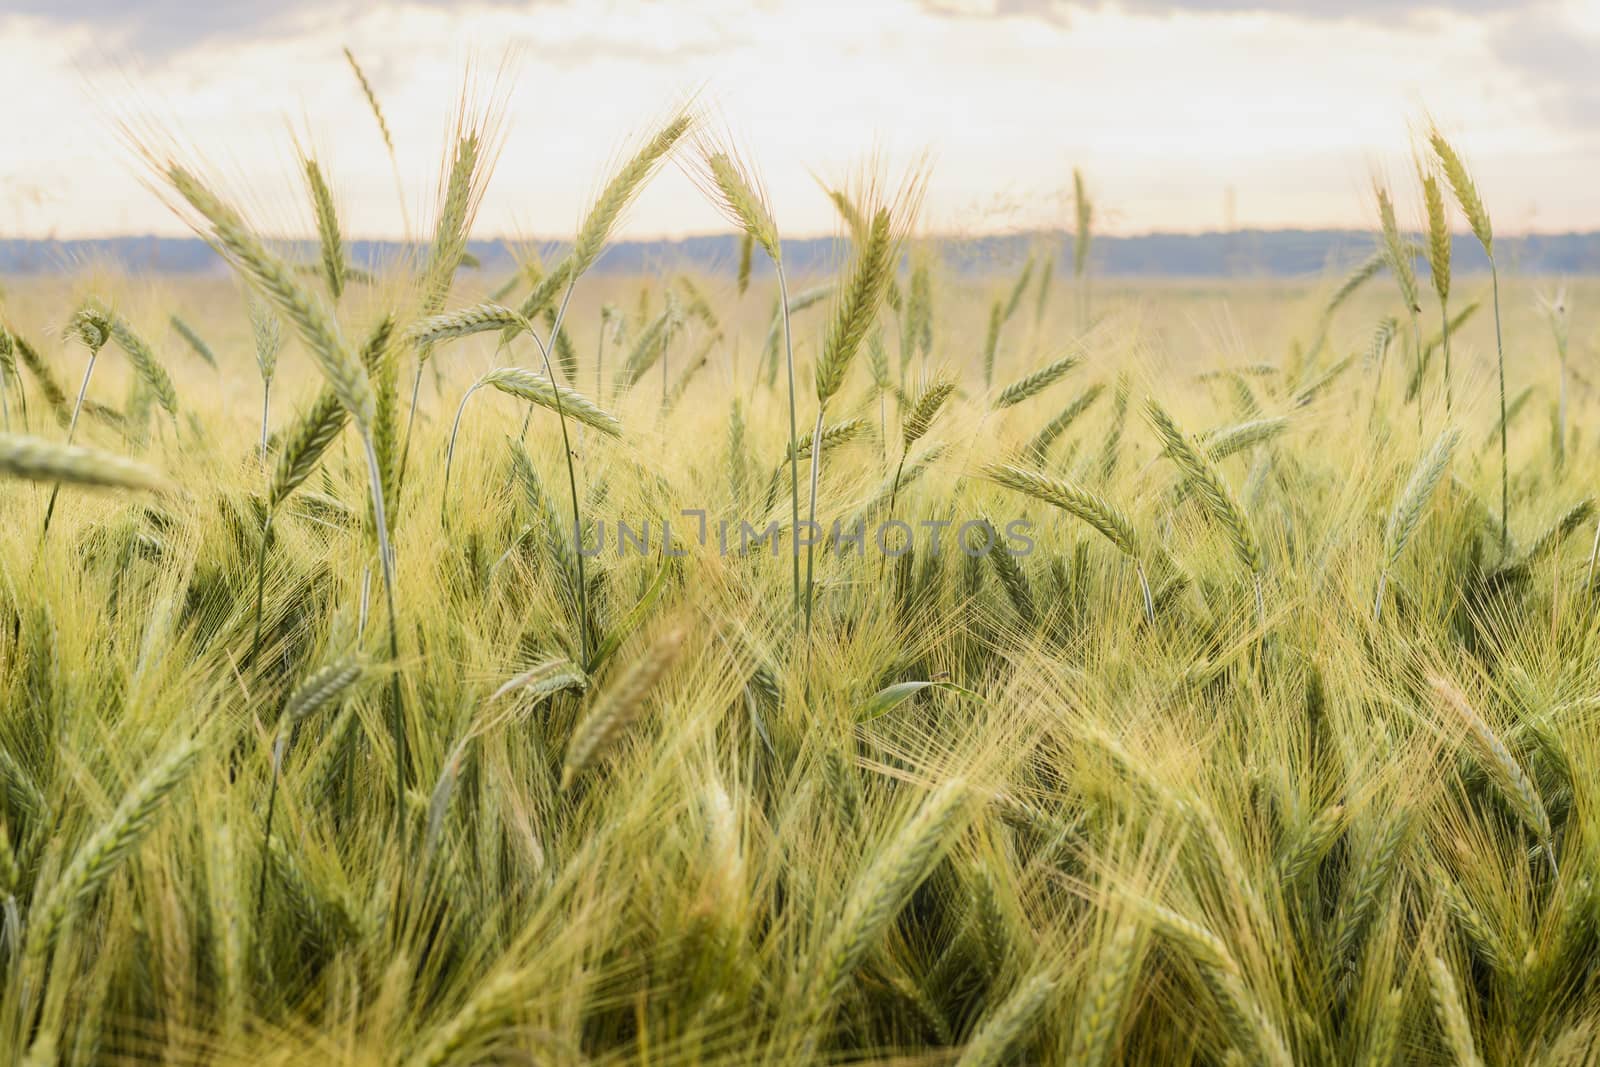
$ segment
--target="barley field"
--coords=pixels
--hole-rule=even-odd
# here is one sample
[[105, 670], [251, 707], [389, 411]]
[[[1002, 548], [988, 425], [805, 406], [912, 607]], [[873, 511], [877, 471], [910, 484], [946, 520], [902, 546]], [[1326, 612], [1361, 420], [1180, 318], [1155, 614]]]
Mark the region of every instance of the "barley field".
[[[1582, 1064], [1600, 1061], [1600, 640], [1592, 342], [1567, 322], [1600, 300], [1595, 286], [1495, 271], [1492, 213], [1448, 139], [1421, 133], [1418, 234], [1375, 189], [1371, 259], [1317, 281], [1192, 285], [1093, 278], [1093, 177], [1078, 178], [1076, 235], [980, 274], [949, 269], [917, 219], [922, 170], [841, 187], [838, 271], [804, 278], [782, 273], [781, 205], [767, 204], [755, 161], [688, 110], [637, 140], [565, 246], [501, 277], [474, 268], [465, 243], [493, 162], [493, 132], [466, 111], [416, 253], [380, 265], [347, 263], [332, 174], [302, 160], [313, 239], [271, 240], [190, 153], [135, 138], [151, 182], [228, 263], [231, 274], [184, 280], [99, 269], [4, 281], [0, 515], [0, 1059], [16, 1063], [441, 1064]], [[729, 270], [622, 277], [593, 271], [629, 202], [662, 167], [686, 168], [745, 240]], [[1449, 271], [1451, 229], [1476, 235], [1484, 260]]]

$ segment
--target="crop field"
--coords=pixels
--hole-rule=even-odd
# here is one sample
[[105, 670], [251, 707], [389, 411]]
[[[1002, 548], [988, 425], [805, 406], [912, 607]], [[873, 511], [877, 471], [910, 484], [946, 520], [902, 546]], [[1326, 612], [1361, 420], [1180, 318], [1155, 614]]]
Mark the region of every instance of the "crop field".
[[[301, 200], [318, 229], [285, 241], [189, 152], [132, 134], [149, 181], [228, 263], [228, 275], [147, 276], [89, 264], [64, 276], [5, 279], [0, 316], [0, 1061], [33, 1064], [1118, 1064], [1589, 1064], [1600, 1054], [1600, 629], [1591, 283], [1524, 276], [1496, 257], [1491, 215], [1449, 139], [1426, 129], [1395, 195], [1426, 210], [1412, 227], [1374, 190], [1371, 244], [1321, 280], [1192, 284], [1095, 278], [1093, 175], [1078, 178], [1076, 233], [980, 273], [950, 268], [916, 216], [926, 174], [878, 174], [840, 187], [837, 271], [796, 278], [782, 272], [782, 205], [767, 203], [754, 161], [692, 111], [644, 131], [565, 242], [491, 273], [465, 252], [495, 154], [494, 128], [465, 107], [415, 252], [385, 263], [348, 262], [334, 174], [303, 158]], [[621, 276], [595, 269], [634, 195], [664, 167], [685, 168], [744, 240], [728, 269]], [[1449, 270], [1452, 229], [1485, 254]]]

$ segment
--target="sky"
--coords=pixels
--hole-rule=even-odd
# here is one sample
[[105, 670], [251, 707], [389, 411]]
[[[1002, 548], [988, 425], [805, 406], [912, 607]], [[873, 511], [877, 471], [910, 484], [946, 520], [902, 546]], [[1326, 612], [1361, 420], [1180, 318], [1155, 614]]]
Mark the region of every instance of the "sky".
[[[933, 162], [922, 224], [927, 231], [972, 234], [1068, 224], [1072, 167], [1081, 167], [1095, 198], [1098, 231], [1109, 233], [1371, 225], [1375, 173], [1394, 183], [1402, 210], [1415, 218], [1413, 133], [1432, 115], [1467, 154], [1502, 233], [1600, 228], [1600, 137], [1600, 83], [1587, 71], [1600, 49], [1600, 2], [1592, 0], [389, 0], [5, 0], [0, 5], [0, 108], [6, 132], [0, 159], [0, 238], [187, 232], [145, 181], [136, 154], [117, 133], [119, 120], [182, 138], [282, 231], [310, 225], [295, 164], [297, 144], [311, 147], [330, 176], [347, 234], [389, 238], [426, 225], [455, 106], [466, 86], [503, 113], [499, 159], [473, 235], [551, 239], [570, 233], [621, 151], [688, 94], [761, 173], [781, 229], [792, 236], [834, 233], [839, 224], [823, 191], [876, 157], [892, 175], [926, 152]], [[640, 198], [623, 227], [629, 237], [668, 237], [727, 229], [685, 175], [670, 168]], [[367, 71], [393, 135], [402, 187], [342, 51], [348, 45]]]

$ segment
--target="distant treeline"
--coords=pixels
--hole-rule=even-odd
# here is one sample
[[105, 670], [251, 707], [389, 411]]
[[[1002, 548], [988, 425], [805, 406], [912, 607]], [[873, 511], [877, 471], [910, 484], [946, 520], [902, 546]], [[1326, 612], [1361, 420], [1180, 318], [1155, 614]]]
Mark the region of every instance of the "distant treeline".
[[[1094, 238], [1090, 266], [1096, 276], [1198, 278], [1301, 277], [1339, 270], [1371, 254], [1376, 235], [1355, 230], [1245, 230], [1225, 233], [1173, 234]], [[66, 273], [89, 263], [116, 265], [133, 272], [219, 273], [224, 267], [214, 251], [200, 239], [132, 236], [83, 240], [0, 240], [0, 274]], [[596, 268], [604, 272], [626, 274], [688, 268], [733, 273], [738, 259], [737, 237], [719, 234], [668, 241], [624, 241], [611, 246]], [[1073, 239], [1070, 234], [1040, 232], [975, 238], [953, 237], [935, 240], [945, 264], [959, 272], [977, 274], [1015, 269], [1030, 255], [1056, 254], [1058, 271], [1070, 271]], [[1600, 274], [1600, 232], [1499, 238], [1496, 243], [1504, 265], [1524, 274]], [[839, 256], [839, 242], [830, 238], [785, 241], [784, 258], [794, 274], [830, 270]], [[398, 242], [354, 241], [345, 244], [355, 265], [369, 269], [419, 255], [421, 249]], [[484, 272], [503, 275], [516, 268], [512, 248], [529, 249], [528, 242], [473, 241], [469, 249]], [[1455, 269], [1470, 272], [1488, 267], [1480, 248], [1469, 235], [1454, 240]], [[317, 251], [309, 242], [287, 252], [314, 263]], [[770, 269], [763, 257], [757, 256], [757, 271]], [[554, 242], [545, 249], [546, 256], [560, 253]]]

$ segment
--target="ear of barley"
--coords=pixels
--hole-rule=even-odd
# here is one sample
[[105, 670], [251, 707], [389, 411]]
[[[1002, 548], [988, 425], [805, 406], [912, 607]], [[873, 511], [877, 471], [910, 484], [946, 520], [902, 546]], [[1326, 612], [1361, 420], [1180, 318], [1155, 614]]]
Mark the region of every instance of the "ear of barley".
[[1478, 1055], [1469, 1020], [1455, 979], [1449, 968], [1438, 955], [1428, 957], [1427, 966], [1430, 994], [1438, 1020], [1457, 1067], [1483, 1067], [1483, 1061]]
[[[523, 320], [530, 321], [547, 310], [555, 306], [563, 291], [572, 280], [574, 267], [571, 258], [564, 258], [548, 273], [537, 279], [528, 297], [517, 308]], [[519, 325], [507, 325], [501, 332], [501, 343], [509, 343], [515, 336]]]
[[557, 657], [542, 662], [508, 679], [492, 693], [486, 702], [491, 703], [515, 691], [525, 698], [537, 699], [555, 692], [569, 689], [584, 690], [589, 686], [589, 676], [567, 657]]
[[111, 337], [129, 358], [139, 376], [145, 383], [165, 411], [172, 416], [176, 417], [178, 404], [175, 388], [169, 374], [159, 361], [148, 343], [121, 317], [107, 314]]
[[937, 376], [919, 392], [908, 408], [902, 422], [902, 435], [904, 446], [907, 450], [925, 435], [944, 404], [955, 391], [956, 386], [954, 381], [941, 373]]
[[1383, 248], [1387, 264], [1395, 277], [1407, 310], [1414, 312], [1420, 309], [1418, 287], [1413, 260], [1413, 248], [1399, 231], [1391, 195], [1386, 186], [1375, 184], [1374, 189], [1379, 211]]
[[679, 142], [694, 127], [693, 118], [686, 112], [680, 112], [668, 122], [625, 163], [604, 188], [578, 230], [571, 255], [573, 278], [583, 274], [599, 256], [618, 220], [638, 190], [658, 168]]
[[514, 332], [525, 328], [527, 320], [520, 312], [493, 302], [487, 302], [433, 315], [412, 323], [406, 330], [407, 339], [420, 346], [427, 347], [443, 341], [461, 338], [492, 330], [510, 330]]
[[1521, 765], [1490, 726], [1477, 712], [1453, 683], [1439, 675], [1432, 675], [1429, 680], [1444, 707], [1452, 712], [1465, 727], [1483, 768], [1509, 806], [1544, 849], [1552, 868], [1556, 866], [1551, 823], [1545, 806], [1536, 787]]
[[957, 1067], [995, 1067], [1008, 1061], [1011, 1052], [1035, 1026], [1056, 992], [1056, 980], [1045, 974], [1038, 974], [1023, 982], [983, 1020], [956, 1062]]
[[997, 300], [991, 307], [983, 350], [984, 381], [986, 387], [992, 383], [997, 354], [1000, 331], [1003, 324], [1003, 305]]
[[166, 177], [184, 200], [210, 224], [212, 237], [234, 266], [249, 277], [296, 328], [320, 369], [363, 430], [371, 425], [375, 412], [375, 399], [366, 371], [345, 346], [327, 310], [296, 283], [292, 271], [249, 230], [241, 216], [181, 165], [170, 162], [165, 169]]
[[20, 365], [29, 371], [59, 424], [65, 428], [70, 418], [70, 403], [64, 389], [34, 347], [23, 337], [11, 332], [12, 345]]
[[485, 151], [484, 132], [478, 129], [464, 129], [456, 142], [455, 154], [441, 193], [439, 212], [423, 278], [423, 313], [431, 316], [443, 309], [454, 277], [465, 256], [470, 227], [485, 183], [488, 168], [482, 164]]
[[682, 628], [670, 630], [658, 637], [644, 654], [625, 669], [622, 675], [603, 689], [589, 711], [573, 730], [563, 762], [560, 787], [566, 791], [643, 712], [645, 702], [681, 651], [686, 634]]
[[1223, 428], [1206, 436], [1203, 446], [1207, 455], [1214, 461], [1218, 461], [1276, 438], [1289, 427], [1288, 417], [1278, 416], [1254, 419]]
[[167, 799], [182, 784], [199, 756], [202, 746], [197, 738], [189, 737], [172, 748], [153, 764], [76, 852], [58, 877], [30, 909], [28, 943], [32, 952], [43, 952], [75, 905], [90, 898], [151, 831]]
[[1140, 543], [1130, 520], [1120, 510], [1100, 496], [1071, 483], [1034, 470], [1006, 464], [996, 464], [984, 467], [983, 474], [988, 480], [1068, 512], [1091, 526], [1128, 557], [1137, 560], [1140, 555]]
[[1387, 891], [1397, 866], [1408, 835], [1410, 820], [1408, 813], [1402, 810], [1392, 815], [1385, 815], [1382, 823], [1370, 836], [1351, 874], [1347, 875], [1337, 912], [1330, 964], [1340, 970], [1356, 957], [1382, 898]]
[[1167, 452], [1191, 484], [1208, 514], [1225, 530], [1240, 562], [1252, 573], [1259, 574], [1262, 566], [1261, 555], [1254, 532], [1243, 509], [1210, 459], [1203, 455], [1160, 404], [1152, 398], [1147, 403], [1147, 415], [1166, 447]]
[[174, 329], [200, 358], [213, 368], [217, 367], [215, 355], [208, 344], [178, 315], [171, 314], [169, 320]]
[[994, 402], [994, 408], [1001, 409], [1011, 407], [1037, 395], [1062, 378], [1081, 363], [1081, 358], [1075, 355], [1061, 358], [1014, 382], [1004, 388]]
[[963, 818], [967, 794], [966, 783], [959, 778], [947, 781], [925, 799], [913, 817], [892, 836], [852, 885], [841, 911], [821, 949], [805, 991], [808, 1027], [813, 1038], [832, 1012], [833, 1006], [858, 967], [931, 868], [948, 838]]
[[1384, 543], [1385, 567], [1392, 567], [1420, 522], [1437, 487], [1448, 467], [1460, 434], [1452, 428], [1442, 433], [1419, 461], [1398, 497], [1392, 510], [1385, 530]]
[[746, 231], [741, 234], [739, 245], [739, 254], [736, 281], [737, 294], [742, 298], [748, 289], [752, 273], [753, 259], [754, 238], [752, 233]]
[[892, 217], [885, 206], [875, 213], [865, 240], [859, 247], [851, 275], [845, 286], [816, 366], [815, 383], [819, 404], [825, 404], [843, 384], [847, 370], [876, 315], [893, 268], [893, 260], [897, 244], [891, 229]]
[[269, 306], [252, 296], [247, 301], [247, 311], [251, 323], [255, 354], [260, 374], [264, 382], [270, 383], [275, 375], [277, 361], [283, 346], [281, 321]]
[[541, 374], [515, 367], [506, 367], [490, 371], [479, 379], [474, 387], [490, 386], [500, 391], [553, 411], [559, 407], [565, 414], [610, 436], [621, 436], [622, 425], [616, 417], [598, 407], [593, 401], [572, 389], [552, 382]]
[[[865, 420], [859, 417], [852, 417], [824, 428], [822, 436], [822, 449], [824, 453], [838, 446], [855, 439], [866, 426]], [[808, 430], [799, 440], [793, 453], [786, 451], [784, 462], [792, 458], [807, 458], [812, 454], [814, 433]]]
[[395, 152], [393, 139], [371, 84], [350, 49], [346, 47], [343, 51], [349, 65], [358, 82], [378, 127], [385, 146], [391, 155]]
[[1109, 482], [1114, 475], [1120, 459], [1122, 438], [1125, 429], [1130, 390], [1130, 381], [1126, 372], [1121, 372], [1118, 377], [1113, 398], [1113, 411], [1111, 425], [1107, 433], [1099, 470], [1102, 481]]
[[1323, 317], [1328, 318], [1381, 270], [1388, 263], [1388, 253], [1386, 248], [1380, 248], [1350, 271], [1333, 292], [1323, 310]]
[[1007, 299], [1002, 317], [1004, 321], [1009, 321], [1015, 314], [1028, 287], [1031, 282], [1035, 268], [1035, 259], [1031, 255], [1026, 262], [1015, 283]]
[[1383, 996], [1368, 1032], [1363, 1058], [1361, 1062], [1362, 1067], [1392, 1067], [1399, 1042], [1404, 995], [1401, 987], [1393, 987]]
[[1441, 185], [1435, 172], [1418, 163], [1427, 223], [1426, 257], [1429, 265], [1432, 285], [1441, 303], [1448, 301], [1451, 279], [1451, 238], [1448, 219]]
[[81, 486], [161, 491], [171, 488], [171, 484], [158, 472], [142, 464], [95, 449], [52, 442], [24, 435], [0, 434], [0, 472], [8, 476], [48, 484], [63, 483]]
[[1094, 968], [1081, 994], [1072, 1031], [1072, 1042], [1067, 1062], [1069, 1067], [1101, 1067], [1108, 1063], [1127, 1012], [1128, 999], [1137, 975], [1139, 960], [1139, 930], [1136, 923], [1124, 920], [1100, 950]]
[[[779, 234], [763, 189], [753, 173], [728, 151], [717, 149], [708, 143], [701, 146], [700, 163], [702, 173], [696, 177], [717, 207], [739, 227], [748, 241], [760, 246], [775, 264], [782, 262], [782, 252]], [[748, 281], [748, 260], [741, 250], [740, 277]]]
[[982, 521], [987, 530], [988, 542], [988, 555], [997, 577], [1022, 622], [1030, 627], [1037, 616], [1031, 587], [1017, 560], [1008, 549], [991, 521], [986, 518]]
[[302, 682], [291, 695], [284, 707], [283, 716], [285, 721], [292, 724], [300, 722], [333, 704], [360, 681], [366, 670], [365, 664], [359, 657], [347, 656], [315, 671]]
[[[1043, 462], [1052, 446], [1098, 399], [1105, 389], [1104, 383], [1095, 383], [1087, 388], [1047, 423], [1023, 446], [1022, 453], [1036, 462]], [[1113, 435], [1120, 435], [1120, 419], [1113, 425]], [[1114, 451], [1114, 442], [1108, 439], [1108, 443]], [[1125, 390], [1121, 395], [1126, 396]]]
[[336, 302], [342, 294], [345, 280], [345, 257], [336, 209], [331, 192], [316, 160], [308, 157], [304, 162], [305, 175], [312, 203], [318, 235], [324, 279], [333, 298]]
[[1473, 232], [1489, 257], [1493, 259], [1493, 229], [1488, 212], [1471, 174], [1461, 156], [1447, 140], [1438, 126], [1434, 125], [1429, 130], [1428, 139], [1442, 170], [1454, 193], [1459, 207]]
[[1278, 864], [1283, 882], [1289, 886], [1297, 886], [1317, 867], [1338, 841], [1344, 829], [1344, 807], [1336, 804], [1323, 809], [1296, 833], [1280, 856]]

